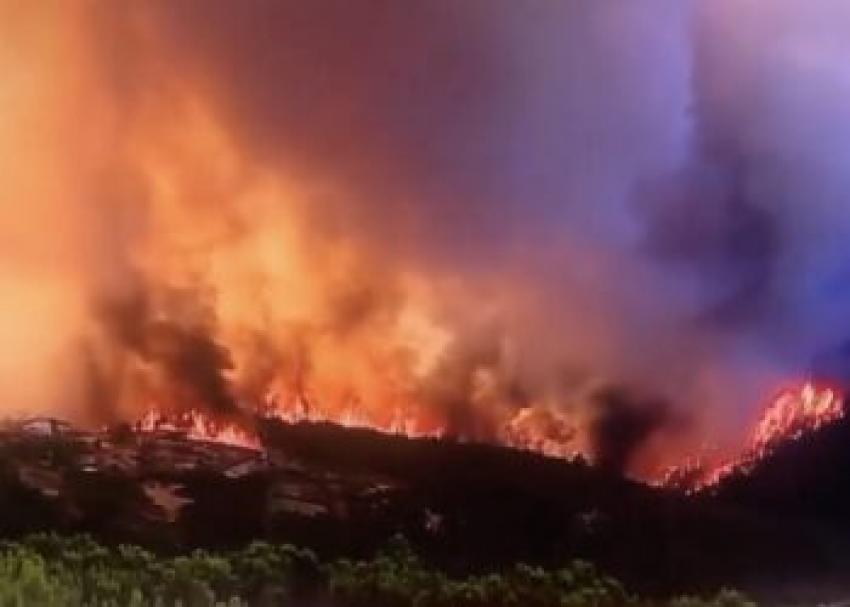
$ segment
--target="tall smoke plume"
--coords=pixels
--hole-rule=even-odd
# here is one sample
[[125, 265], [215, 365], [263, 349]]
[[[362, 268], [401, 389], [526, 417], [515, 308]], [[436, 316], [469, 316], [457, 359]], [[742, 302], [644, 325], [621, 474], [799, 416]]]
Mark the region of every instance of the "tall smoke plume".
[[473, 439], [567, 442], [613, 468], [645, 471], [698, 441], [731, 439], [777, 380], [818, 370], [841, 376], [850, 333], [848, 275], [850, 120], [850, 9], [837, 0], [709, 0], [614, 3], [478, 0], [450, 3], [334, 0], [233, 3], [217, 0], [180, 2], [48, 4], [1, 0], [0, 167], [4, 176], [0, 214], [0, 331], [7, 353], [0, 361], [0, 394], [8, 410], [52, 410], [96, 420], [129, 417], [145, 409], [204, 408], [226, 416], [257, 407], [364, 416], [387, 427], [403, 420]]

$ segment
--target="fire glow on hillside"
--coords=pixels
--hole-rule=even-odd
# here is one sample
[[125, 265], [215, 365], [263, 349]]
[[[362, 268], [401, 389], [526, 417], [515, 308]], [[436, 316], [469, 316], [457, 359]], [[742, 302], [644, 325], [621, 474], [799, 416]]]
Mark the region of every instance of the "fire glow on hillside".
[[[691, 493], [710, 489], [732, 474], [747, 474], [762, 460], [786, 443], [797, 440], [825, 426], [843, 419], [846, 411], [842, 394], [836, 388], [819, 386], [807, 381], [796, 387], [784, 389], [768, 404], [751, 431], [744, 447], [734, 455], [723, 457], [708, 452], [666, 469], [660, 479], [650, 479], [654, 484]], [[254, 424], [219, 420], [202, 411], [191, 410], [169, 415], [150, 409], [133, 427], [139, 432], [179, 431], [191, 440], [220, 443], [260, 451], [264, 449], [261, 438], [248, 428]], [[572, 445], [576, 429], [562, 419], [530, 409], [524, 409], [501, 430], [499, 442], [504, 446], [537, 452], [547, 456], [573, 459], [580, 457], [592, 460], [594, 454], [577, 451]], [[417, 420], [399, 415], [386, 425], [373, 421], [358, 411], [347, 410], [338, 418], [302, 406], [291, 410], [269, 410], [255, 414], [258, 418], [267, 417], [291, 423], [308, 422], [328, 422], [345, 427], [360, 428], [412, 438], [440, 438], [445, 436], [445, 429], [436, 428], [426, 432], [419, 430]]]
[[744, 448], [736, 455], [712, 462], [707, 455], [693, 458], [680, 465], [668, 468], [659, 484], [692, 492], [710, 489], [732, 474], [747, 474], [761, 461], [785, 443], [797, 440], [825, 426], [843, 419], [846, 413], [843, 396], [837, 389], [830, 387], [820, 387], [808, 381], [799, 386], [782, 390], [766, 407], [751, 432]]

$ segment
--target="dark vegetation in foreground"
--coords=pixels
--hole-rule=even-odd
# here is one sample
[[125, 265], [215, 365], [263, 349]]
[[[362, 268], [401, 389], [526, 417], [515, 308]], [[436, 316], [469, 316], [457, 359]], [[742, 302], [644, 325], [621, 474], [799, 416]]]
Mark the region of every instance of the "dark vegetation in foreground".
[[[266, 450], [258, 451], [190, 440], [178, 432], [135, 433], [120, 427], [107, 432], [83, 432], [71, 428], [49, 433], [14, 427], [0, 433], [0, 537], [19, 538], [37, 532], [55, 532], [67, 537], [86, 533], [105, 545], [140, 545], [159, 554], [186, 554], [197, 548], [223, 554], [259, 541], [308, 547], [325, 562], [368, 561], [398, 533], [408, 539], [426, 571], [443, 571], [451, 580], [484, 579], [488, 573], [511, 571], [518, 562], [552, 572], [577, 559], [593, 563], [639, 596], [663, 598], [688, 594], [714, 596], [722, 587], [738, 588], [763, 603], [813, 605], [850, 596], [850, 529], [845, 514], [850, 506], [845, 480], [850, 472], [847, 432], [837, 432], [833, 445], [808, 466], [809, 456], [776, 454], [776, 475], [770, 462], [746, 478], [733, 478], [715, 491], [693, 497], [635, 483], [582, 462], [551, 459], [532, 453], [484, 445], [394, 436], [324, 424], [265, 422], [260, 425]], [[820, 439], [789, 446], [819, 455]]]
[[0, 543], [0, 604], [4, 607], [140, 607], [144, 606], [219, 607], [265, 606], [336, 607], [751, 607], [755, 605], [734, 591], [724, 590], [711, 599], [681, 598], [663, 602], [644, 601], [629, 594], [619, 582], [598, 572], [592, 565], [577, 560], [555, 571], [519, 564], [500, 572], [455, 579], [423, 564], [403, 538], [397, 537], [370, 559], [356, 561], [343, 559], [322, 563], [312, 551], [255, 541], [242, 550], [216, 553], [197, 550], [186, 556], [162, 557], [131, 544], [108, 549], [86, 536], [60, 536], [53, 534], [35, 534], [18, 541]]

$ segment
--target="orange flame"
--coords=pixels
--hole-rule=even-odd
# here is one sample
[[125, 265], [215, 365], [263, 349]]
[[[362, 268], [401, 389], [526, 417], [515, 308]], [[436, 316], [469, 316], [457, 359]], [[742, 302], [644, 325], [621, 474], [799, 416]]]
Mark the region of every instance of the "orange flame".
[[552, 457], [557, 457], [567, 459], [575, 459], [580, 456], [580, 452], [574, 445], [578, 429], [563, 415], [549, 409], [538, 407], [524, 407], [504, 425], [500, 438], [504, 444], [512, 447], [537, 452]]
[[173, 416], [166, 416], [157, 411], [152, 409], [145, 414], [136, 424], [136, 429], [140, 432], [154, 433], [164, 431], [175, 431], [183, 433], [191, 440], [218, 443], [255, 450], [262, 450], [262, 445], [258, 438], [233, 423], [219, 422], [196, 410], [192, 410]]
[[[744, 448], [739, 455], [717, 461], [709, 449], [667, 469], [660, 480], [654, 484], [692, 493], [710, 489], [732, 474], [749, 474], [760, 461], [788, 442], [797, 440], [825, 426], [844, 418], [846, 412], [840, 392], [834, 388], [818, 387], [810, 381], [800, 386], [783, 390], [768, 405], [756, 423]], [[345, 427], [370, 429], [380, 433], [406, 436], [410, 438], [443, 438], [446, 434], [445, 429], [437, 425], [429, 426], [399, 407], [390, 419], [378, 420], [366, 410], [350, 405], [338, 410], [322, 410], [299, 398], [290, 407], [281, 407], [275, 403], [260, 415], [290, 423], [309, 422], [330, 422]], [[538, 408], [523, 408], [505, 424], [500, 434], [500, 442], [506, 446], [535, 452], [552, 457], [574, 460], [582, 456], [580, 449], [572, 447], [577, 430], [567, 419], [553, 412]], [[181, 431], [190, 440], [219, 443], [255, 450], [264, 449], [258, 436], [234, 423], [219, 421], [196, 409], [170, 416], [151, 408], [135, 425], [139, 432]]]
[[308, 406], [303, 400], [297, 399], [295, 406], [285, 407], [274, 406], [267, 412], [266, 416], [290, 423], [309, 422], [330, 422], [347, 428], [364, 428], [387, 434], [403, 435], [412, 438], [438, 438], [444, 436], [446, 430], [438, 425], [428, 425], [425, 421], [405, 412], [402, 408], [395, 408], [391, 416], [382, 420], [371, 414], [366, 410], [355, 405], [350, 404], [337, 411], [332, 411]]
[[770, 402], [753, 428], [745, 447], [739, 455], [712, 466], [707, 453], [690, 458], [681, 464], [668, 469], [659, 483], [663, 486], [683, 489], [689, 492], [701, 491], [715, 486], [732, 474], [749, 474], [758, 464], [782, 445], [797, 440], [845, 417], [846, 411], [842, 394], [835, 388], [815, 385], [812, 381], [806, 381], [801, 386], [783, 390]]

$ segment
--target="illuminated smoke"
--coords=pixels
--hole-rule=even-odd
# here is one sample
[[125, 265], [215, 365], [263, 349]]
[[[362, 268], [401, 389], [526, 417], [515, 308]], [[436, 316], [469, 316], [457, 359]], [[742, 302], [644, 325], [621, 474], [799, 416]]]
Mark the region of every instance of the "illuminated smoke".
[[[610, 468], [646, 471], [700, 440], [740, 433], [751, 407], [780, 377], [807, 372], [813, 359], [847, 349], [846, 243], [850, 227], [845, 207], [849, 76], [846, 64], [850, 10], [828, 1], [756, 3], [725, 0], [644, 2], [640, 6], [481, 0], [449, 4], [329, 1], [254, 3], [249, 11], [218, 0], [191, 2], [30, 7], [0, 0], [2, 136], [3, 194], [0, 328], [10, 355], [0, 363], [0, 393], [12, 407], [50, 408], [99, 420], [128, 417], [153, 408], [220, 412], [275, 408], [314, 417], [366, 419], [373, 424], [487, 440], [508, 440], [593, 453]], [[599, 399], [600, 393], [640, 394], [638, 401]]]

